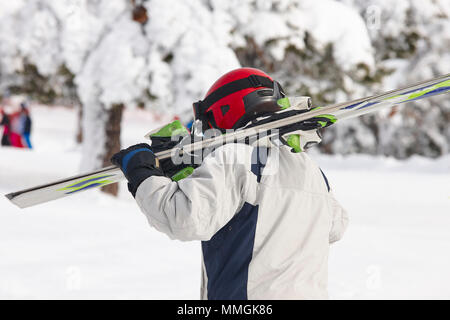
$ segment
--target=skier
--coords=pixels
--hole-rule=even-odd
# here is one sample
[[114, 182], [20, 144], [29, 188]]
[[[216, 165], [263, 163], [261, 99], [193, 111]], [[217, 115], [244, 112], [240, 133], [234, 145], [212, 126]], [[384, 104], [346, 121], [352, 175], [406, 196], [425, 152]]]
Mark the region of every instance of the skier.
[[[111, 161], [120, 167], [128, 181], [128, 187], [150, 224], [173, 239], [202, 241], [202, 299], [327, 299], [328, 246], [342, 237], [348, 222], [347, 214], [334, 198], [325, 175], [301, 148], [305, 146], [282, 145], [263, 140], [258, 146], [237, 143], [221, 146], [208, 155], [192, 174], [182, 179], [176, 179], [171, 175], [178, 169], [169, 158], [158, 164], [154, 154], [160, 150], [160, 140], [152, 138], [152, 146], [140, 144], [125, 149], [114, 155]], [[214, 128], [220, 130], [241, 128], [256, 118], [280, 110], [279, 100], [285, 98], [281, 85], [259, 69], [241, 68], [223, 75], [210, 89], [204, 100], [194, 104], [195, 119], [203, 124], [203, 129]], [[154, 136], [160, 138], [170, 138], [164, 128]]]

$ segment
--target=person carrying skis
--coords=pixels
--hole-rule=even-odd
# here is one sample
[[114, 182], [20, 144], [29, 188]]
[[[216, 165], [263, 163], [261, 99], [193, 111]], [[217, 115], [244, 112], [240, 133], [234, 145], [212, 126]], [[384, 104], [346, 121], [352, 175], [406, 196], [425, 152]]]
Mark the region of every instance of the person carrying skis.
[[[347, 213], [335, 199], [325, 176], [320, 169], [302, 149], [301, 139], [289, 139], [291, 143], [275, 143], [264, 139], [255, 145], [240, 143], [227, 144], [217, 148], [204, 158], [203, 162], [197, 167], [179, 175], [175, 172], [180, 169], [170, 158], [158, 162], [155, 155], [173, 131], [183, 131], [181, 127], [166, 127], [152, 135], [152, 146], [140, 144], [125, 149], [114, 155], [110, 161], [120, 167], [128, 181], [128, 187], [151, 226], [175, 239], [184, 241], [200, 240], [203, 249], [201, 299], [327, 299], [327, 278], [329, 245], [342, 237], [348, 222]], [[280, 85], [264, 72], [250, 68], [241, 68], [227, 73], [215, 82], [208, 92], [205, 99], [194, 104], [195, 121], [201, 124], [203, 130], [214, 128], [223, 132], [227, 129], [239, 129], [254, 120], [285, 108], [285, 96]]]

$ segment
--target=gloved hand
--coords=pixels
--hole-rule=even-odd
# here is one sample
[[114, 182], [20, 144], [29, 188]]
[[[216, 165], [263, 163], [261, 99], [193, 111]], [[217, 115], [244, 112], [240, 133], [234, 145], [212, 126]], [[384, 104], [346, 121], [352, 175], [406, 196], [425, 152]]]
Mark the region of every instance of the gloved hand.
[[[179, 164], [174, 164], [170, 157], [159, 161], [159, 166], [167, 177], [168, 177], [175, 181], [182, 180], [179, 178], [174, 178], [174, 176], [178, 176], [178, 173], [182, 172], [186, 172], [185, 168], [193, 166], [191, 165], [187, 165], [183, 163]], [[170, 149], [171, 149], [178, 144], [178, 141], [172, 141], [170, 137], [160, 137], [156, 138], [152, 137], [151, 149], [156, 153]]]
[[119, 166], [128, 181], [128, 189], [134, 197], [139, 186], [144, 180], [151, 176], [163, 176], [164, 174], [160, 168], [156, 166], [156, 158], [150, 146], [144, 142], [130, 147], [119, 152], [112, 156], [111, 161], [113, 164]]
[[[152, 140], [151, 149], [156, 153], [171, 149], [177, 145], [182, 139], [190, 134], [188, 130], [183, 126], [179, 120], [176, 120], [159, 128], [148, 134], [148, 137]], [[193, 165], [182, 164], [174, 164], [170, 157], [159, 161], [159, 165], [165, 175], [175, 181], [178, 181], [190, 175], [193, 171]]]

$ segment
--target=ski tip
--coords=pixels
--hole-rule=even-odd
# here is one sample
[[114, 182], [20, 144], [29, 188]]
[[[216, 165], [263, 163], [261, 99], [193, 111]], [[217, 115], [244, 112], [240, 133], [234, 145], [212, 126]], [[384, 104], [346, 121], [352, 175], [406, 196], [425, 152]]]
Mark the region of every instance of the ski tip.
[[14, 196], [13, 193], [8, 193], [10, 194], [6, 194], [5, 197], [9, 200], [11, 201], [12, 200]]
[[25, 206], [21, 203], [17, 201], [17, 197], [16, 193], [8, 193], [10, 194], [6, 194], [5, 196], [11, 203], [15, 205], [19, 208], [22, 209], [28, 207], [26, 206]]

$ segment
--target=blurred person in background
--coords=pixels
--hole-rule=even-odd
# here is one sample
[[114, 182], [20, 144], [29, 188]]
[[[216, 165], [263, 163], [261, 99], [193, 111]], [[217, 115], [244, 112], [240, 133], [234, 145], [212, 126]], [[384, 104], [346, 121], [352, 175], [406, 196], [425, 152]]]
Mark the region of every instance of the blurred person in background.
[[31, 149], [32, 147], [30, 138], [32, 123], [27, 103], [25, 101], [21, 103], [21, 110], [19, 115], [19, 119], [21, 126], [20, 130], [21, 128], [22, 143], [24, 147], [29, 148]]
[[1, 141], [1, 145], [4, 146], [10, 146], [11, 144], [9, 136], [10, 134], [10, 121], [9, 117], [3, 109], [0, 109], [0, 114], [1, 118], [0, 122], [0, 126], [3, 126], [3, 131]]
[[10, 122], [10, 128], [9, 137], [11, 145], [11, 146], [19, 148], [24, 148], [22, 141], [23, 124], [20, 119], [21, 111], [17, 112], [17, 111], [13, 113], [12, 112], [9, 116]]
[[4, 127], [4, 131], [2, 141], [2, 145], [7, 145], [19, 148], [32, 148], [30, 137], [31, 132], [32, 122], [29, 111], [27, 103], [24, 101], [20, 103], [20, 110], [17, 111], [17, 105], [9, 106], [14, 111], [6, 112], [2, 112], [3, 117], [2, 124], [5, 123]]

